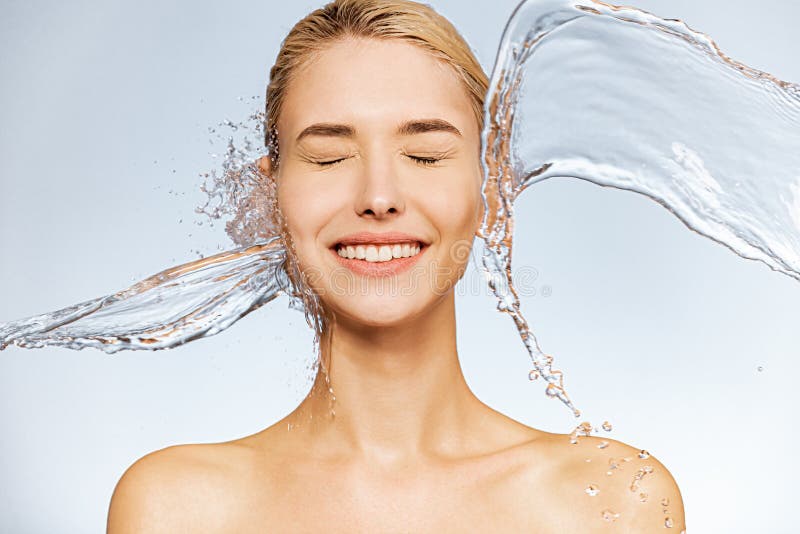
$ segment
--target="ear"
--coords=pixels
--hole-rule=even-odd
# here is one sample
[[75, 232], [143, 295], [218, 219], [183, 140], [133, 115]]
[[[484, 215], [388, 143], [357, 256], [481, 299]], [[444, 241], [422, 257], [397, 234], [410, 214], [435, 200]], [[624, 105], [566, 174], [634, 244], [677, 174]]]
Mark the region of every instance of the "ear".
[[269, 156], [263, 156], [257, 160], [259, 171], [260, 169], [261, 173], [268, 177], [271, 176], [272, 171], [272, 167], [271, 160]]

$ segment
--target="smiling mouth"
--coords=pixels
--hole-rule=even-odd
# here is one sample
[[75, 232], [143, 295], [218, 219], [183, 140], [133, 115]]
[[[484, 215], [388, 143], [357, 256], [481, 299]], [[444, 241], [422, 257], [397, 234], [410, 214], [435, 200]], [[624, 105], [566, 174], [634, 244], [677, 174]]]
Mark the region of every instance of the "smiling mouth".
[[368, 244], [348, 245], [336, 244], [335, 249], [336, 253], [341, 257], [347, 259], [362, 260], [369, 263], [381, 263], [401, 258], [409, 258], [418, 255], [425, 245], [418, 241], [410, 242], [387, 244]]

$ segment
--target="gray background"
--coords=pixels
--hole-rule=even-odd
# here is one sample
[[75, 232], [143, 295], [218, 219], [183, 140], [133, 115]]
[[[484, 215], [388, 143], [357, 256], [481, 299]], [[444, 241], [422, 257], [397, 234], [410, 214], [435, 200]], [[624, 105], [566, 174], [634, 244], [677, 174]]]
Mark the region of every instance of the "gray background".
[[[48, 311], [127, 287], [132, 281], [229, 244], [219, 227], [197, 226], [193, 208], [201, 202], [198, 174], [217, 165], [208, 129], [226, 118], [241, 120], [254, 109], [249, 97], [261, 95], [280, 41], [294, 22], [321, 2], [28, 2], [3, 0], [0, 23], [0, 322]], [[554, 354], [575, 402], [595, 425], [608, 418], [615, 426], [610, 436], [650, 450], [670, 468], [683, 491], [691, 532], [791, 532], [796, 524], [793, 503], [799, 471], [795, 456], [800, 284], [694, 234], [661, 207], [643, 197], [569, 180], [552, 180], [528, 190], [519, 201], [515, 265], [537, 270], [536, 295], [525, 297], [524, 307], [545, 351]], [[177, 443], [224, 441], [263, 429], [290, 411], [304, 395], [312, 339], [301, 315], [281, 300], [249, 316], [225, 333], [175, 350], [152, 353], [9, 349], [0, 354], [0, 532], [103, 532], [109, 497], [118, 478], [135, 459], [153, 450]], [[576, 423], [561, 404], [545, 398], [541, 383], [528, 381], [529, 361], [509, 319], [497, 313], [485, 289], [476, 292], [465, 285], [458, 303], [460, 353], [468, 382], [483, 401], [522, 422], [548, 430], [567, 431]], [[787, 80], [800, 81], [794, 26], [800, 15], [797, 2], [639, 0], [636, 5], [710, 34], [731, 57]], [[516, 2], [440, 1], [431, 3], [457, 25], [490, 71], [503, 26]]]

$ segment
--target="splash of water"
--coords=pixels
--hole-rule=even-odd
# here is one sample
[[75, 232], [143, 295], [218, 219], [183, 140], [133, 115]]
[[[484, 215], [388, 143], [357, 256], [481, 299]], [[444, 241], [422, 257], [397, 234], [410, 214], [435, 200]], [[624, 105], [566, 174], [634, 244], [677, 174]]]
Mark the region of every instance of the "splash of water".
[[112, 353], [125, 349], [160, 349], [174, 347], [201, 337], [213, 335], [225, 329], [245, 315], [275, 298], [288, 284], [281, 266], [286, 254], [275, 238], [265, 243], [236, 249], [171, 268], [147, 278], [120, 292], [88, 301], [54, 312], [0, 325], [0, 350], [11, 344], [27, 348], [38, 348], [48, 345], [76, 349], [91, 347]]
[[[280, 234], [273, 212], [275, 208], [274, 184], [260, 172], [253, 162], [262, 156], [270, 156], [270, 151], [265, 151], [260, 140], [264, 140], [264, 123], [266, 116], [264, 111], [257, 111], [240, 123], [227, 119], [209, 132], [225, 143], [225, 153], [220, 173], [215, 168], [201, 176], [206, 180], [200, 188], [207, 196], [206, 202], [195, 210], [212, 220], [226, 218], [225, 231], [236, 245], [245, 246], [268, 240]], [[276, 140], [272, 137], [264, 144], [271, 148]], [[223, 136], [222, 131], [226, 131], [227, 135]]]
[[[596, 1], [540, 0], [520, 3], [505, 28], [486, 101], [486, 125], [482, 133], [485, 217], [479, 233], [484, 240], [483, 263], [488, 284], [498, 299], [498, 310], [512, 317], [534, 365], [530, 378], [543, 377], [548, 395], [559, 399], [579, 416], [565, 389], [561, 372], [552, 368], [553, 358], [543, 352], [525, 318], [511, 276], [514, 202], [524, 189], [550, 178], [567, 177], [642, 194], [664, 206], [692, 230], [722, 244], [740, 256], [761, 261], [774, 270], [800, 280], [800, 88], [729, 59], [705, 34], [693, 31], [680, 21], [665, 20], [633, 8], [613, 6]], [[319, 336], [321, 325], [313, 300], [298, 294], [286, 272], [286, 251], [272, 223], [270, 191], [253, 162], [265, 153], [247, 138], [238, 146], [230, 137], [222, 174], [210, 173], [206, 189], [210, 200], [200, 211], [214, 217], [230, 217], [226, 228], [238, 249], [169, 269], [118, 293], [44, 315], [0, 325], [0, 350], [11, 344], [23, 347], [62, 346], [75, 349], [94, 347], [107, 351], [168, 348], [224, 330], [243, 316], [283, 293], [289, 295]], [[250, 116], [252, 134], [263, 137], [263, 112]], [[232, 130], [248, 130], [230, 122]], [[619, 515], [609, 511], [607, 521]]]
[[486, 243], [483, 259], [488, 281], [498, 300], [498, 310], [512, 316], [538, 375], [546, 380], [548, 394], [559, 399], [579, 416], [564, 388], [562, 372], [552, 369], [552, 358], [542, 351], [522, 312], [511, 278], [514, 203], [520, 193], [532, 185], [554, 177], [571, 177], [604, 186], [640, 193], [664, 206], [690, 229], [724, 245], [743, 258], [758, 260], [779, 272], [800, 280], [800, 87], [729, 59], [707, 35], [692, 30], [682, 21], [666, 20], [633, 8], [614, 6], [597, 1], [541, 0], [520, 3], [506, 27], [492, 75], [483, 136], [485, 177], [483, 194], [487, 209], [481, 232]]

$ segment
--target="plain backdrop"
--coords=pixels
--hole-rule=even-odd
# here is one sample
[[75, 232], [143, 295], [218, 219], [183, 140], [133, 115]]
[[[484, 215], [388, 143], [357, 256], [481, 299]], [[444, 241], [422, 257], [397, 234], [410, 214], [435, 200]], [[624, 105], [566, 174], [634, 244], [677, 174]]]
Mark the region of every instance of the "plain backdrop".
[[[202, 200], [199, 174], [219, 166], [221, 146], [208, 131], [225, 119], [242, 120], [255, 109], [252, 98], [262, 96], [281, 39], [298, 19], [321, 1], [135, 2], [1, 0], [0, 19], [0, 322], [49, 311], [128, 287], [133, 281], [230, 244], [218, 224], [212, 228], [192, 211]], [[638, 195], [565, 179], [548, 181], [526, 191], [518, 203], [515, 264], [537, 274], [529, 283], [537, 292], [523, 299], [524, 310], [545, 351], [554, 355], [575, 402], [595, 425], [606, 419], [615, 425], [609, 436], [649, 450], [669, 468], [682, 488], [690, 532], [797, 532], [793, 500], [800, 470], [796, 461], [800, 284], [693, 233], [658, 204]], [[220, 335], [173, 350], [152, 353], [9, 349], [0, 353], [0, 533], [102, 533], [113, 486], [132, 461], [151, 451], [178, 443], [225, 441], [258, 431], [286, 415], [305, 395], [312, 338], [302, 316], [281, 299], [254, 313]], [[577, 423], [561, 404], [544, 396], [542, 383], [528, 381], [530, 362], [510, 320], [494, 310], [495, 302], [481, 285], [471, 282], [458, 299], [460, 357], [469, 384], [483, 401], [526, 424], [566, 433]], [[786, 80], [800, 81], [795, 24], [800, 18], [800, 3], [787, 1], [640, 0], [635, 5], [709, 33], [729, 56]], [[503, 26], [517, 2], [443, 0], [430, 2], [456, 24], [490, 73]]]

